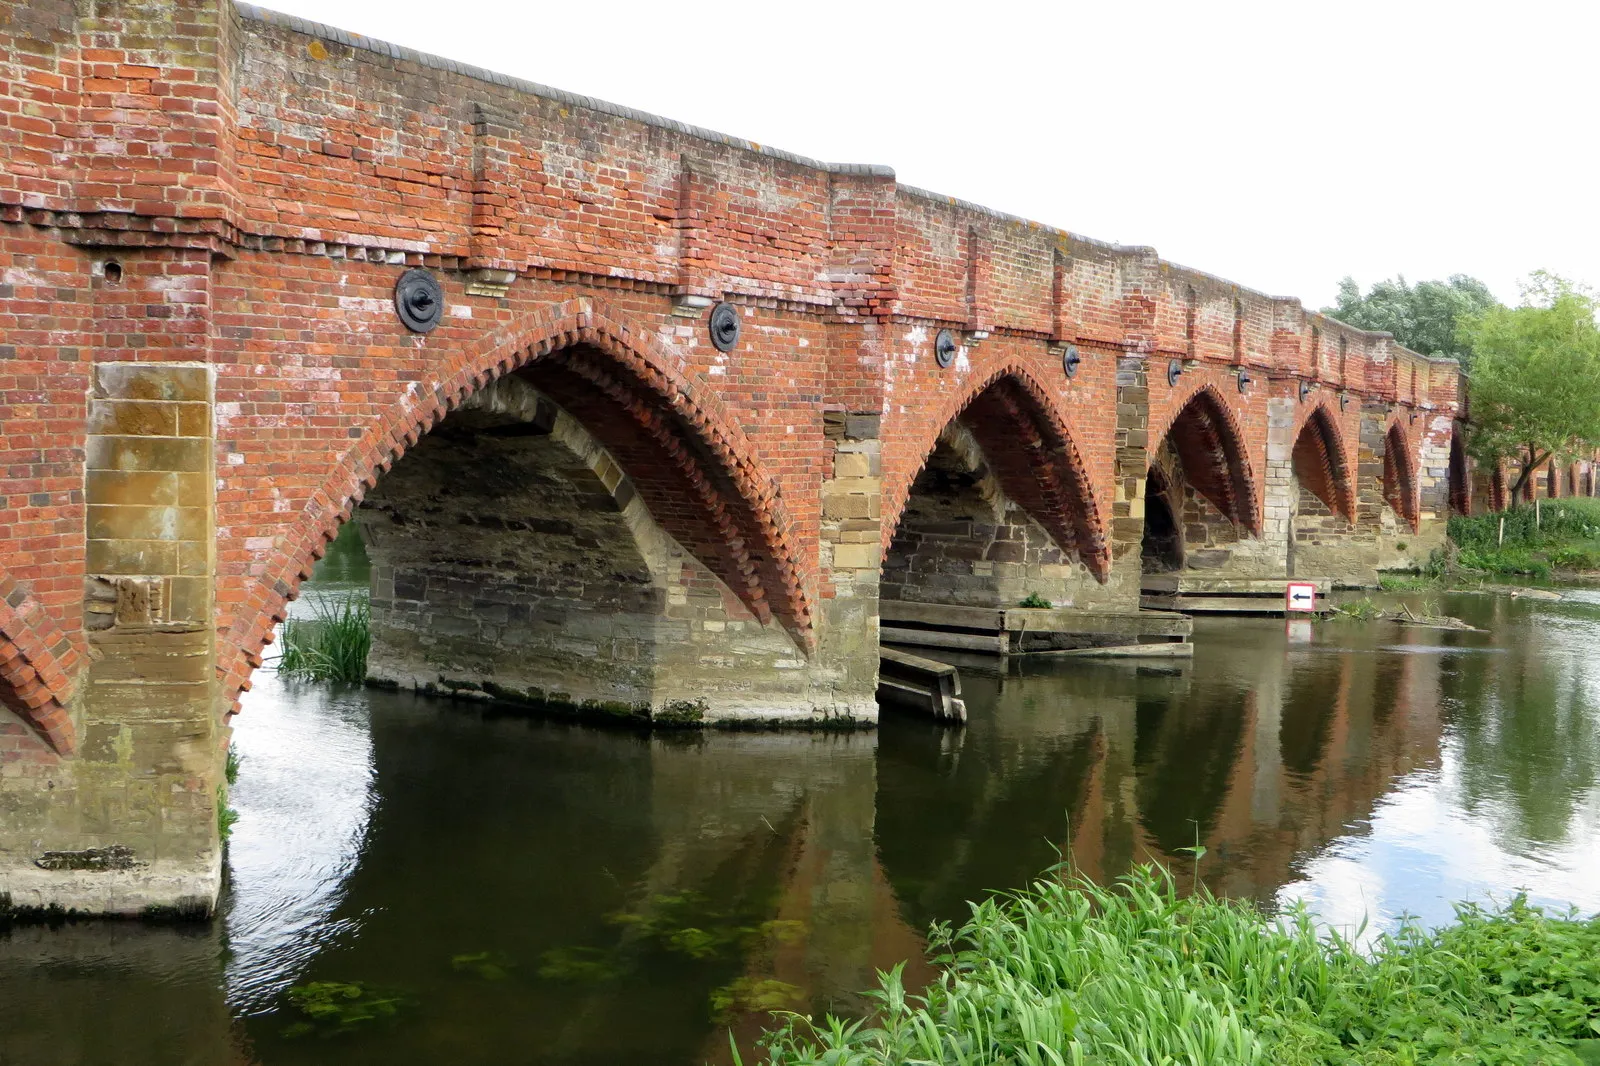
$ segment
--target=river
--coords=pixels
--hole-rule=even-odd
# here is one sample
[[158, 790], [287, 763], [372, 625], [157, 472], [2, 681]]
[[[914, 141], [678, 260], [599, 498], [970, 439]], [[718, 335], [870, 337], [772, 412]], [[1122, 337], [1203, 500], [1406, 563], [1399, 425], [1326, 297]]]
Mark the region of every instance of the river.
[[[1291, 634], [1281, 620], [1209, 619], [1197, 622], [1193, 663], [1168, 666], [1047, 664], [964, 670], [970, 724], [957, 730], [888, 711], [875, 733], [691, 732], [646, 734], [557, 723], [356, 687], [290, 683], [263, 669], [235, 725], [242, 762], [221, 919], [193, 927], [91, 922], [0, 931], [0, 1064], [385, 1063], [691, 1064], [729, 1061], [730, 1027], [747, 1050], [770, 1009], [859, 1011], [875, 970], [906, 961], [913, 981], [929, 974], [921, 958], [928, 923], [961, 919], [968, 898], [1024, 882], [1063, 855], [1097, 879], [1154, 856], [1221, 892], [1279, 906], [1303, 900], [1333, 927], [1370, 936], [1411, 913], [1432, 924], [1450, 919], [1452, 900], [1502, 899], [1522, 887], [1538, 902], [1600, 911], [1600, 593], [1572, 589], [1561, 603], [1481, 595], [1445, 595], [1442, 608], [1489, 631], [1480, 635], [1330, 620]], [[1206, 846], [1197, 869], [1186, 847]]]

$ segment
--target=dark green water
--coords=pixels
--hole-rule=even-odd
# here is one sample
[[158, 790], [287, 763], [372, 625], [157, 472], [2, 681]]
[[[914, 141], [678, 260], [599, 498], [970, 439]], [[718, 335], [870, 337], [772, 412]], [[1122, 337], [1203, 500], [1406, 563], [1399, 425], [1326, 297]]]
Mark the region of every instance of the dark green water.
[[[1336, 926], [1391, 925], [1403, 911], [1447, 921], [1451, 902], [1529, 888], [1537, 900], [1600, 910], [1600, 595], [1579, 591], [1560, 604], [1477, 596], [1448, 597], [1444, 608], [1491, 631], [1467, 635], [1372, 624], [1320, 623], [1291, 638], [1282, 622], [1228, 619], [1199, 625], [1194, 663], [1172, 668], [1070, 665], [964, 675], [972, 722], [959, 732], [887, 713], [876, 734], [727, 733], [640, 735], [509, 717], [387, 693], [284, 683], [264, 672], [236, 722], [242, 764], [225, 915], [214, 926], [178, 929], [95, 923], [0, 932], [0, 1063], [385, 1063], [684, 1064], [727, 1061], [730, 1026], [747, 1045], [769, 1008], [856, 1010], [875, 970], [908, 959], [920, 974], [921, 931], [989, 888], [1020, 885], [1063, 851], [1099, 878], [1153, 855], [1182, 865], [1197, 837], [1208, 849], [1199, 874], [1217, 890], [1271, 904], [1305, 898]], [[343, 1008], [393, 1005], [394, 1017], [348, 1024], [310, 1017], [289, 991], [315, 982], [360, 983], [366, 992]]]

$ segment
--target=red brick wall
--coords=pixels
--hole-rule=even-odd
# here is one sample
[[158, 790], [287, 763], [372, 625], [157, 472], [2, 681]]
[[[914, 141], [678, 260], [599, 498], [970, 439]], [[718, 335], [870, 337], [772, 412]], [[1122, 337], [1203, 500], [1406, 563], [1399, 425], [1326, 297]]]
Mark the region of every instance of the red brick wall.
[[[813, 603], [833, 592], [819, 543], [821, 483], [833, 466], [823, 410], [881, 414], [885, 543], [911, 483], [945, 424], [965, 411], [1017, 501], [1097, 554], [1107, 540], [1113, 502], [1118, 359], [1150, 359], [1149, 452], [1196, 389], [1215, 388], [1238, 439], [1259, 512], [1269, 388], [1291, 388], [1299, 375], [1357, 395], [1340, 425], [1350, 470], [1361, 402], [1456, 409], [1457, 375], [1372, 335], [1158, 258], [1152, 249], [1118, 247], [903, 187], [883, 168], [837, 167], [210, 0], [177, 0], [156, 10], [125, 1], [0, 0], [0, 563], [66, 640], [81, 648], [87, 369], [93, 361], [183, 360], [216, 370], [217, 622], [229, 685], [242, 685], [269, 626], [353, 498], [463, 394], [521, 362], [578, 340], [597, 345], [637, 383], [635, 420], [669, 419], [715, 493], [698, 502], [732, 555], [747, 551], [760, 601], [805, 641]], [[430, 267], [443, 283], [450, 309], [442, 327], [425, 337], [406, 333], [391, 308], [394, 280], [407, 265]], [[717, 353], [688, 297], [733, 300], [744, 318], [736, 351]], [[951, 369], [937, 368], [931, 351], [938, 328], [951, 327], [964, 347]], [[468, 294], [485, 269], [517, 272], [506, 294]], [[1074, 380], [1060, 369], [1066, 343], [1084, 356]], [[1166, 359], [1189, 363], [1176, 388], [1165, 385]], [[1241, 398], [1233, 374], [1240, 364], [1259, 382]], [[1048, 464], [1024, 462], [1041, 447], [1056, 455]]]

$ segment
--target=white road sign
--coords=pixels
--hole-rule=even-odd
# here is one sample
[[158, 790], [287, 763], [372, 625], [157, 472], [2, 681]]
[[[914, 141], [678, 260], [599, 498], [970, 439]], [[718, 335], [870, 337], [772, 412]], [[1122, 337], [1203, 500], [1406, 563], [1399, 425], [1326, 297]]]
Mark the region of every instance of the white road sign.
[[1316, 589], [1313, 583], [1291, 583], [1286, 584], [1286, 609], [1290, 611], [1311, 612], [1316, 610]]

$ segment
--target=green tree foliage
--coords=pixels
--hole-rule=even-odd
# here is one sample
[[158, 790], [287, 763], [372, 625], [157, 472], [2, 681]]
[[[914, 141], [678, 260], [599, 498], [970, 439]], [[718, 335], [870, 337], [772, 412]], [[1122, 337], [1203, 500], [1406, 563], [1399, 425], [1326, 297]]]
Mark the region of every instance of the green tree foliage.
[[1516, 308], [1490, 307], [1465, 322], [1463, 332], [1473, 351], [1470, 397], [1471, 432], [1468, 446], [1478, 460], [1490, 466], [1515, 454], [1523, 467], [1510, 496], [1517, 500], [1527, 480], [1557, 452], [1600, 442], [1600, 330], [1596, 324], [1597, 301], [1592, 293], [1556, 275], [1536, 271], [1525, 285], [1523, 303]]
[[1443, 281], [1423, 281], [1411, 287], [1402, 276], [1376, 283], [1364, 297], [1354, 279], [1348, 276], [1340, 282], [1337, 306], [1322, 309], [1323, 313], [1360, 329], [1391, 332], [1400, 344], [1425, 355], [1453, 357], [1466, 364], [1471, 350], [1460, 335], [1461, 323], [1499, 305], [1486, 286], [1479, 280], [1458, 273]]

